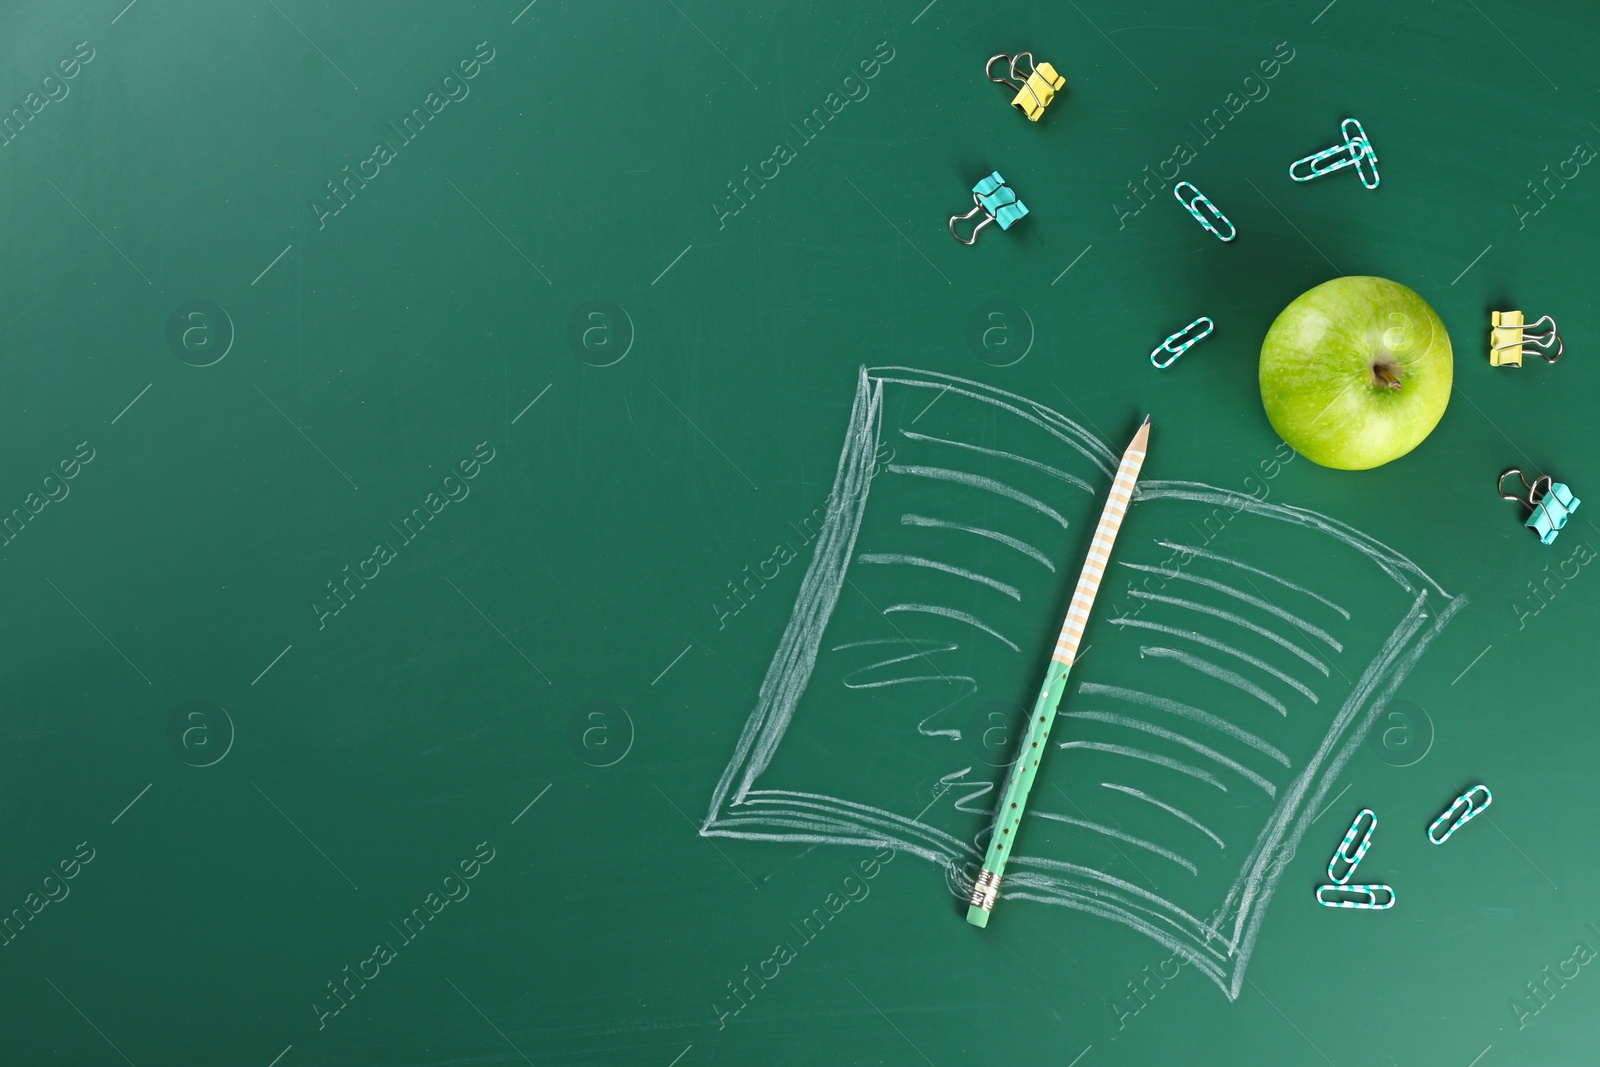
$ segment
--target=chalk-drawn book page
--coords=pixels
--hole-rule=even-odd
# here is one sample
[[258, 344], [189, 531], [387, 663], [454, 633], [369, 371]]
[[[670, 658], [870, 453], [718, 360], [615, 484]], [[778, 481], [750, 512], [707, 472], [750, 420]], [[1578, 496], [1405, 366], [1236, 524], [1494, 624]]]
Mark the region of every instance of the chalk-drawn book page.
[[[1330, 518], [1269, 499], [1264, 481], [1254, 495], [1180, 480], [1141, 480], [1067, 690], [1000, 895], [1062, 906], [1128, 926], [1186, 957], [1232, 998], [1241, 990], [1247, 961], [1278, 878], [1329, 787], [1395, 690], [1465, 599], [1451, 596], [1397, 552]], [[891, 844], [940, 864], [955, 895], [969, 894], [1020, 727], [1035, 694], [1119, 455], [1105, 441], [1046, 405], [962, 379], [902, 367], [862, 370], [828, 513], [790, 618], [703, 825], [705, 835], [850, 844]], [[909, 779], [942, 798], [930, 805], [906, 787]], [[1166, 457], [1160, 471], [1181, 470], [1181, 457]]]

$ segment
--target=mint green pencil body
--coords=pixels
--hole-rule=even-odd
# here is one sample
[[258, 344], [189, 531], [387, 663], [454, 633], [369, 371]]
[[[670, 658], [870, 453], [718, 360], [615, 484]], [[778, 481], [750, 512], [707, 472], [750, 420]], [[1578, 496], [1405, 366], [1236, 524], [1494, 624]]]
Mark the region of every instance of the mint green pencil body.
[[1148, 416], [1124, 453], [1087, 554], [1043, 684], [1029, 719], [1028, 727], [1004, 793], [984, 862], [970, 898], [967, 922], [983, 928], [998, 897], [1006, 862], [1012, 850], [1025, 808], [1058, 707], [1117, 534], [1123, 519], [1147, 451], [1149, 423]]

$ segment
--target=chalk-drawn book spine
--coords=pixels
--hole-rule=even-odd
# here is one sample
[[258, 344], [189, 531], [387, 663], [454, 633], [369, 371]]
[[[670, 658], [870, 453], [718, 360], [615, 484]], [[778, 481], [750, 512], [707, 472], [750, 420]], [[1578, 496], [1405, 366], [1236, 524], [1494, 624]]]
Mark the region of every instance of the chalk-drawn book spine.
[[[1095, 655], [1075, 669], [1038, 797], [1010, 860], [1002, 896], [1059, 905], [1133, 928], [1184, 956], [1232, 998], [1238, 995], [1267, 904], [1311, 818], [1385, 704], [1465, 599], [1451, 596], [1406, 558], [1355, 529], [1313, 512], [1193, 482], [1147, 479], [1138, 487], [1113, 567], [1129, 586], [1099, 606], [1086, 634]], [[723, 837], [896, 847], [939, 864], [955, 897], [970, 898], [1005, 766], [984, 758], [973, 720], [986, 699], [1013, 703], [1037, 686], [1064, 608], [1065, 587], [1118, 460], [1107, 444], [1058, 412], [1020, 396], [947, 375], [892, 367], [861, 371], [824, 525], [786, 627], [708, 810], [702, 833]], [[888, 765], [910, 767], [957, 802], [911, 806], [881, 787]], [[852, 774], [846, 761], [816, 759], [819, 748], [873, 753], [875, 773]], [[1253, 544], [1273, 549], [1243, 558], [1224, 549], [1254, 532]], [[1361, 589], [1359, 618], [1341, 602]], [[875, 467], [886, 443], [896, 458]]]

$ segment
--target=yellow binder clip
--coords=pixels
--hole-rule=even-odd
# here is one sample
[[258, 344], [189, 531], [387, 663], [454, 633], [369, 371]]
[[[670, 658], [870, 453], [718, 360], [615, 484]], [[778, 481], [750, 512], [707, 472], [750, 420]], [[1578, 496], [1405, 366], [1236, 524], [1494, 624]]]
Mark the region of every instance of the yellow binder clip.
[[1531, 323], [1525, 323], [1521, 310], [1493, 311], [1491, 315], [1490, 360], [1492, 366], [1523, 366], [1523, 355], [1537, 355], [1554, 364], [1564, 352], [1564, 345], [1553, 319], [1548, 314]]
[[[1011, 103], [1031, 121], [1037, 121], [1058, 92], [1064, 87], [1065, 81], [1048, 62], [1035, 64], [1032, 52], [1020, 52], [1013, 56], [999, 54], [991, 57], [984, 69], [989, 80], [1008, 87], [1017, 93]], [[996, 77], [991, 73], [994, 62], [1005, 60], [1009, 68], [1009, 76]], [[1025, 58], [1026, 69], [1020, 65]]]

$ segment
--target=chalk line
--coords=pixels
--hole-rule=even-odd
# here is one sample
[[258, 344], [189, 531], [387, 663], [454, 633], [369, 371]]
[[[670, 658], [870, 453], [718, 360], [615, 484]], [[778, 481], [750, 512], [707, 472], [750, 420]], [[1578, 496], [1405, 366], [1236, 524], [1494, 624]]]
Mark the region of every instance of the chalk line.
[[1130, 588], [1129, 593], [1132, 597], [1170, 605], [1224, 620], [1267, 638], [1304, 660], [1325, 675], [1329, 675], [1328, 666], [1304, 649], [1285, 638], [1251, 621], [1233, 613], [1196, 602]]
[[1079, 695], [1103, 695], [1142, 705], [1186, 718], [1222, 732], [1264, 753], [1287, 768], [1291, 766], [1289, 758], [1280, 750], [1263, 739], [1226, 720], [1200, 709], [1166, 698], [1123, 688], [1086, 682], [1080, 686]]
[[994, 479], [961, 471], [917, 465], [891, 464], [884, 469], [892, 473], [952, 482], [984, 490], [1020, 503], [1049, 517], [1064, 529], [1069, 528], [1068, 520], [1040, 500], [1010, 487]]
[[1198, 871], [1194, 864], [1180, 855], [1153, 843], [1121, 831], [1085, 820], [1046, 811], [1038, 810], [1030, 813], [1042, 818], [1086, 829], [1129, 844], [1180, 865], [1191, 873], [1197, 875]]
[[1063, 749], [1077, 749], [1102, 752], [1145, 761], [1177, 771], [1212, 785], [1222, 791], [1227, 792], [1227, 787], [1213, 775], [1199, 768], [1170, 758], [1123, 746], [1098, 742], [1070, 741], [1060, 743], [1059, 747]]
[[1157, 540], [1157, 544], [1168, 549], [1185, 552], [1198, 557], [1220, 562], [1274, 581], [1291, 590], [1301, 593], [1318, 601], [1332, 609], [1348, 621], [1351, 617], [1350, 613], [1338, 604], [1306, 588], [1281, 577], [1231, 558], [1199, 548]]
[[1234, 672], [1218, 666], [1200, 658], [1174, 649], [1159, 647], [1141, 646], [1140, 651], [1141, 656], [1169, 659], [1219, 680], [1255, 697], [1279, 712], [1280, 716], [1287, 716], [1285, 705], [1263, 689]]
[[1235, 657], [1277, 678], [1303, 694], [1314, 704], [1320, 701], [1315, 692], [1288, 674], [1245, 652], [1197, 632], [1136, 619], [1119, 617], [1110, 620], [1113, 625], [1128, 626], [1149, 630], [1183, 638]]
[[1160, 574], [1175, 580], [1188, 582], [1218, 591], [1275, 616], [1300, 629], [1307, 634], [1325, 642], [1336, 651], [1342, 651], [1343, 645], [1330, 634], [1320, 628], [1267, 601], [1221, 582], [1180, 571], [1175, 575], [1169, 575], [1160, 568], [1123, 561], [1122, 566], [1135, 570]]
[[1052, 561], [1040, 550], [1014, 537], [992, 530], [923, 516], [911, 513], [902, 514], [901, 521], [903, 525], [957, 530], [992, 540], [1023, 553], [1039, 562], [1052, 572], [1056, 569]]
[[1101, 786], [1145, 801], [1171, 814], [1205, 834], [1213, 840], [1219, 848], [1225, 850], [1225, 844], [1223, 839], [1193, 817], [1185, 812], [1158, 799], [1138, 789], [1114, 783], [1102, 782]]
[[969, 613], [936, 605], [916, 603], [903, 603], [889, 606], [883, 609], [884, 614], [900, 612], [910, 612], [936, 615], [958, 621], [974, 627], [996, 638], [1014, 651], [1020, 651], [1018, 646], [999, 632]]
[[1086, 481], [1059, 469], [1029, 458], [1012, 453], [965, 442], [951, 440], [902, 429], [901, 435], [911, 440], [942, 444], [998, 458], [1008, 459], [1041, 471], [1087, 492], [1094, 493], [1094, 488]]
[[906, 565], [935, 570], [973, 581], [994, 589], [1020, 602], [1021, 598], [1020, 592], [1015, 586], [961, 567], [922, 557], [896, 553], [862, 553], [855, 558], [858, 563], [885, 565]]
[[1125, 715], [1093, 711], [1073, 711], [1064, 713], [1064, 717], [1068, 718], [1105, 723], [1148, 734], [1180, 745], [1238, 774], [1265, 791], [1270, 796], [1276, 796], [1276, 785], [1254, 771], [1217, 751], [1186, 736]]

